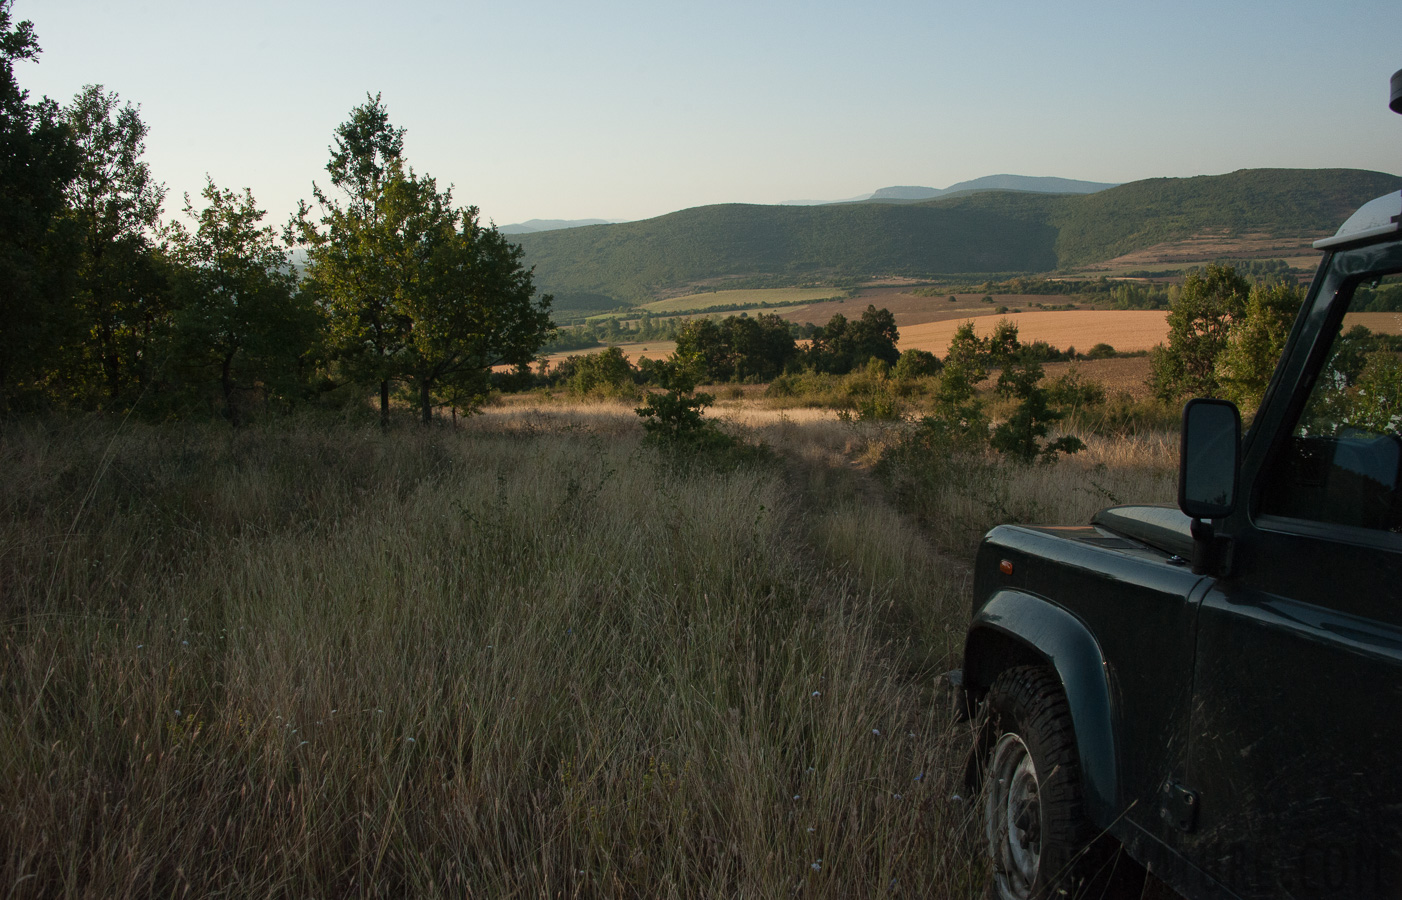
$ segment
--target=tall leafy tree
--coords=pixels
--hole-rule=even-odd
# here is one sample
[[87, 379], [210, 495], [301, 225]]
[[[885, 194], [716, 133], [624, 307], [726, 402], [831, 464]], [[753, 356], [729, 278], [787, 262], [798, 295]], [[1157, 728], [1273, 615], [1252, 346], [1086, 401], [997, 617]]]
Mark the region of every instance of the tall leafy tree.
[[37, 386], [54, 366], [59, 347], [72, 339], [78, 321], [70, 304], [74, 244], [61, 216], [64, 205], [64, 192], [76, 169], [76, 150], [56, 104], [46, 98], [32, 104], [15, 78], [15, 63], [36, 60], [40, 50], [31, 21], [13, 22], [10, 0], [0, 0], [0, 410], [10, 405], [15, 397]]
[[548, 314], [549, 296], [536, 300], [531, 271], [522, 265], [523, 251], [494, 228], [480, 225], [477, 207], [454, 208], [450, 189], [440, 193], [433, 178], [405, 171], [396, 162], [385, 184], [381, 238], [391, 252], [395, 313], [408, 323], [404, 352], [395, 374], [414, 383], [424, 423], [431, 422], [434, 393], [445, 386], [455, 388], [455, 397], [484, 397], [490, 370], [493, 366], [529, 364], [553, 327]]
[[218, 384], [223, 415], [236, 425], [242, 421], [247, 399], [289, 394], [298, 383], [299, 363], [316, 339], [319, 315], [304, 293], [299, 293], [287, 250], [281, 246], [271, 226], [259, 225], [264, 216], [246, 187], [241, 193], [219, 187], [209, 178], [201, 194], [207, 205], [197, 212], [186, 194], [184, 211], [196, 226], [193, 231], [176, 222], [167, 231], [175, 260], [180, 264], [177, 283], [183, 306], [176, 318], [176, 348], [182, 376], [194, 384]]
[[1217, 369], [1217, 359], [1227, 347], [1231, 328], [1245, 313], [1251, 286], [1232, 266], [1214, 264], [1188, 276], [1168, 315], [1169, 333], [1167, 346], [1161, 347], [1154, 353], [1152, 379], [1155, 392], [1161, 399], [1170, 401], [1185, 396], [1218, 396], [1222, 391]]
[[1243, 316], [1230, 330], [1226, 347], [1217, 360], [1216, 375], [1224, 397], [1232, 400], [1248, 414], [1260, 404], [1269, 381], [1282, 354], [1291, 329], [1303, 302], [1305, 292], [1296, 284], [1272, 283], [1252, 286]]
[[148, 127], [140, 118], [139, 109], [98, 85], [88, 85], [62, 114], [78, 144], [78, 170], [68, 189], [68, 205], [82, 235], [79, 296], [89, 331], [82, 350], [90, 383], [77, 387], [101, 394], [109, 404], [127, 400], [131, 389], [143, 388], [156, 368], [154, 348], [171, 320], [170, 296], [155, 246], [165, 188], [153, 178], [148, 163], [142, 159]]
[[676, 356], [689, 362], [701, 377], [712, 383], [730, 381], [769, 380], [781, 375], [789, 361], [797, 355], [797, 347], [787, 322], [772, 313], [755, 317], [731, 316], [720, 322], [703, 318], [693, 319], [678, 330]]
[[450, 190], [439, 192], [433, 178], [417, 175], [402, 159], [404, 129], [392, 127], [380, 97], [368, 97], [337, 130], [327, 169], [339, 199], [314, 186], [320, 217], [304, 202], [288, 228], [288, 237], [309, 246], [307, 277], [326, 308], [329, 340], [343, 372], [355, 381], [379, 382], [382, 421], [388, 420], [391, 381], [400, 380], [414, 384], [424, 421], [430, 421], [435, 390], [452, 386], [455, 396], [481, 394], [491, 366], [529, 362], [550, 329], [548, 296], [536, 302], [531, 272], [522, 266], [522, 251], [493, 228], [480, 226], [476, 207], [456, 208]]
[[409, 339], [409, 321], [396, 307], [392, 240], [387, 243], [387, 184], [392, 172], [402, 170], [404, 129], [393, 127], [380, 95], [368, 96], [366, 102], [352, 109], [349, 119], [335, 129], [327, 168], [333, 192], [313, 184], [313, 194], [319, 214], [303, 201], [287, 230], [287, 238], [308, 247], [308, 276], [326, 306], [329, 342], [343, 372], [354, 381], [378, 382], [382, 421], [388, 421], [391, 382], [397, 375]]

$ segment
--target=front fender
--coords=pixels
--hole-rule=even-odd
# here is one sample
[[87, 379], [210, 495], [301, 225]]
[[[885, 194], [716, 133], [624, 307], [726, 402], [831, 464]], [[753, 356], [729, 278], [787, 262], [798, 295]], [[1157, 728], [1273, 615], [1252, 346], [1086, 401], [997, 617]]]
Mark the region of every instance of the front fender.
[[1041, 597], [1010, 589], [996, 592], [975, 614], [966, 639], [963, 675], [965, 689], [976, 694], [985, 691], [999, 672], [1013, 665], [1048, 664], [1058, 673], [1070, 709], [1081, 767], [1087, 813], [1094, 824], [1107, 828], [1121, 812], [1115, 738], [1106, 668], [1099, 645], [1086, 627], [1073, 614]]

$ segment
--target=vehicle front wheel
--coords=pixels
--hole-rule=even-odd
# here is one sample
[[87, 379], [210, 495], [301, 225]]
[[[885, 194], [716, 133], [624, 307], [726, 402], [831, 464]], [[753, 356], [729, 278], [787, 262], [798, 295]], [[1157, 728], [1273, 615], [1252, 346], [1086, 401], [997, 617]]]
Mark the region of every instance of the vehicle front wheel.
[[986, 696], [979, 751], [982, 755], [984, 834], [992, 865], [992, 895], [1000, 900], [1030, 900], [1075, 892], [1085, 885], [1086, 860], [1084, 851], [1094, 833], [1084, 812], [1081, 778], [1070, 711], [1057, 676], [1052, 669], [1028, 666], [1010, 669], [996, 677]]

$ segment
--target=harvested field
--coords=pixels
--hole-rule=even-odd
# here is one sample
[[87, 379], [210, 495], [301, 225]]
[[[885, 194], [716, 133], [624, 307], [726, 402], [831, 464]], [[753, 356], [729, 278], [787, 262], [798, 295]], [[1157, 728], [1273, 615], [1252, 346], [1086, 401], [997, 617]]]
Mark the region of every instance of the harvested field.
[[845, 296], [846, 292], [838, 288], [821, 287], [817, 288], [791, 288], [713, 291], [660, 300], [640, 306], [639, 309], [658, 314], [705, 310], [712, 307], [746, 304], [789, 304], [808, 301], [821, 301]]
[[[988, 314], [997, 306], [1028, 308], [1037, 302], [1046, 305], [1061, 305], [1078, 299], [1067, 295], [995, 294], [966, 291], [955, 293], [956, 301], [952, 303], [948, 301], [949, 294], [931, 297], [910, 293], [908, 288], [882, 287], [863, 290], [856, 296], [841, 300], [769, 310], [792, 322], [823, 325], [834, 315], [839, 313], [850, 319], [857, 318], [870, 305], [890, 310], [900, 328], [923, 323], [954, 320], [959, 321], [975, 316]], [[993, 303], [983, 302], [984, 296], [993, 296]]]
[[1187, 239], [1162, 243], [1100, 263], [1084, 267], [1084, 273], [1112, 275], [1128, 272], [1162, 269], [1180, 270], [1185, 267], [1225, 259], [1284, 259], [1299, 273], [1309, 275], [1317, 265], [1321, 254], [1311, 246], [1313, 240], [1327, 235], [1280, 237], [1262, 233], [1234, 235], [1224, 232], [1206, 233]]
[[1073, 369], [1084, 379], [1101, 384], [1110, 397], [1121, 393], [1128, 394], [1136, 400], [1148, 399], [1152, 394], [1148, 382], [1151, 371], [1151, 358], [1147, 356], [1051, 363], [1045, 364], [1044, 371], [1047, 379], [1055, 379]]
[[[635, 366], [641, 358], [661, 359], [669, 356], [676, 350], [676, 343], [672, 341], [651, 341], [643, 342], [617, 344], [631, 363]], [[543, 359], [553, 366], [571, 356], [579, 356], [602, 352], [608, 348], [604, 346], [553, 353]]]
[[1362, 325], [1374, 333], [1397, 334], [1402, 334], [1402, 313], [1392, 312], [1367, 312], [1363, 313], [1352, 313], [1345, 316], [1344, 325], [1345, 329], [1358, 325]]
[[1098, 343], [1108, 343], [1119, 351], [1148, 350], [1165, 341], [1167, 336], [1166, 312], [1157, 310], [1127, 310], [1121, 311], [1070, 310], [1066, 311], [1040, 311], [959, 318], [902, 327], [899, 342], [900, 350], [920, 349], [944, 355], [955, 332], [963, 322], [973, 320], [978, 335], [987, 336], [1001, 320], [1008, 319], [1018, 326], [1020, 340], [1024, 342], [1044, 341], [1059, 349], [1074, 347], [1083, 351]]

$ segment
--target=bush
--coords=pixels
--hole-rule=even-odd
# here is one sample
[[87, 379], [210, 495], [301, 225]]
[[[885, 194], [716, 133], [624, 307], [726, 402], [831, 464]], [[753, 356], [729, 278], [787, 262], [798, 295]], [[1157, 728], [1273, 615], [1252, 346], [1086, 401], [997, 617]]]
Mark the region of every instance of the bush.
[[1086, 379], [1074, 367], [1047, 386], [1048, 400], [1053, 404], [1069, 411], [1102, 405], [1107, 400], [1104, 388], [1100, 383]]
[[735, 463], [766, 457], [765, 448], [748, 445], [723, 432], [713, 423], [704, 418], [702, 411], [714, 402], [713, 395], [695, 392], [696, 374], [694, 370], [678, 363], [662, 363], [657, 368], [660, 383], [666, 391], [648, 393], [646, 402], [634, 411], [643, 418], [644, 442], [678, 458], [689, 459], [704, 457], [714, 462]]
[[916, 349], [912, 349], [902, 352], [894, 370], [894, 375], [896, 379], [904, 381], [916, 378], [933, 376], [938, 374], [943, 365], [937, 356], [932, 352]]
[[611, 347], [599, 353], [567, 357], [557, 368], [554, 375], [557, 382], [565, 382], [572, 393], [583, 396], [636, 396], [635, 379], [636, 371], [620, 348]]
[[1067, 423], [1072, 427], [1100, 435], [1124, 437], [1156, 432], [1177, 430], [1181, 423], [1181, 405], [1153, 398], [1137, 399], [1126, 392], [1120, 392], [1100, 404], [1082, 406], [1068, 411]]

